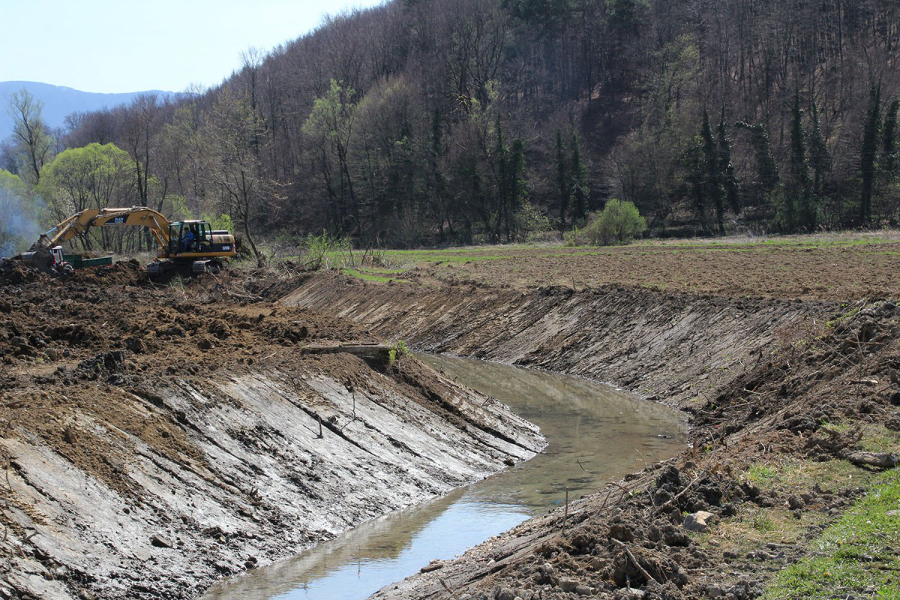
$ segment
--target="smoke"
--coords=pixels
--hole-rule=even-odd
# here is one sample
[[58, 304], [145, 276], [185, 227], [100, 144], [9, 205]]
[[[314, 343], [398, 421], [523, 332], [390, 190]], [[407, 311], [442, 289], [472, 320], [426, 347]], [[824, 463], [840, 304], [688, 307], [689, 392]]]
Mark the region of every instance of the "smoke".
[[24, 197], [9, 187], [3, 185], [0, 179], [0, 257], [9, 257], [28, 250], [33, 243], [39, 238], [41, 231], [37, 216], [38, 208], [36, 202]]

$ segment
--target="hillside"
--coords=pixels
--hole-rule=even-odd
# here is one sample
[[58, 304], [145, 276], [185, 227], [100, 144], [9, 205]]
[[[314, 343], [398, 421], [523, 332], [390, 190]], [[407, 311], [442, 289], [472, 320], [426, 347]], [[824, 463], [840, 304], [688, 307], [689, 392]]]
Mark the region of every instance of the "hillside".
[[[331, 18], [314, 32], [263, 55], [250, 53], [232, 78], [203, 97], [184, 100], [178, 110], [156, 104], [136, 107], [112, 120], [109, 112], [92, 115], [65, 141], [71, 145], [113, 141], [133, 156], [139, 201], [199, 212], [227, 212], [239, 224], [247, 223], [246, 235], [330, 231], [369, 244], [413, 245], [515, 240], [572, 227], [613, 197], [634, 202], [649, 222], [651, 235], [712, 235], [738, 231], [792, 232], [894, 223], [898, 220], [897, 97], [900, 85], [894, 49], [900, 38], [897, 4], [866, 0], [855, 2], [648, 0], [418, 0], [392, 3]], [[145, 175], [160, 185], [149, 189]]]

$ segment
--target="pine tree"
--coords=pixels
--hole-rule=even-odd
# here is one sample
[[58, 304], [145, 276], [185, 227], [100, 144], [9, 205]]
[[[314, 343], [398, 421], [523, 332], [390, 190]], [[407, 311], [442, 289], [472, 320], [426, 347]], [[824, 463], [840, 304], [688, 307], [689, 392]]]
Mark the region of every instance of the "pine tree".
[[694, 210], [703, 231], [707, 230], [706, 219], [706, 208], [704, 184], [706, 176], [705, 164], [702, 143], [700, 137], [695, 137], [687, 149], [682, 159], [686, 170], [686, 182], [689, 187], [689, 192]]
[[510, 235], [509, 192], [508, 186], [509, 170], [508, 150], [505, 145], [501, 121], [498, 115], [496, 122], [497, 137], [495, 151], [497, 187], [495, 197], [495, 208], [494, 212], [496, 220], [494, 227], [494, 236], [499, 238], [500, 226], [504, 225], [507, 241], [509, 241]]
[[878, 147], [878, 140], [881, 121], [880, 115], [881, 93], [881, 87], [880, 83], [872, 87], [870, 102], [864, 129], [863, 142], [860, 157], [860, 171], [862, 182], [859, 219], [861, 224], [867, 224], [871, 221], [872, 203], [872, 196]]
[[763, 196], [775, 207], [777, 215], [786, 212], [780, 187], [781, 179], [771, 148], [771, 143], [766, 129], [763, 124], [752, 125], [745, 122], [737, 122], [735, 126], [748, 130], [751, 135], [751, 141], [757, 165], [758, 183]]
[[703, 191], [707, 201], [712, 204], [716, 214], [716, 222], [719, 235], [725, 235], [724, 224], [725, 192], [723, 185], [720, 163], [719, 150], [713, 135], [708, 113], [704, 109], [701, 131], [701, 136], [703, 156], [704, 180]]
[[812, 125], [809, 135], [809, 143], [810, 165], [813, 170], [813, 193], [816, 197], [816, 202], [821, 203], [823, 195], [825, 178], [831, 167], [831, 156], [824, 139], [821, 129], [817, 105], [814, 101], [811, 107], [811, 115]]
[[741, 208], [740, 201], [740, 185], [732, 162], [731, 153], [731, 141], [727, 135], [727, 127], [725, 117], [725, 109], [723, 105], [720, 121], [718, 127], [719, 163], [724, 187], [726, 192], [728, 203], [732, 210], [735, 214], [739, 213]]
[[[526, 199], [527, 189], [527, 182], [525, 176], [525, 146], [522, 138], [517, 138], [513, 140], [512, 146], [508, 154], [508, 161], [506, 170], [508, 179], [507, 183], [510, 218], [514, 217], [521, 208]], [[508, 224], [508, 230], [515, 227], [514, 222], [512, 225]]]
[[569, 183], [568, 170], [561, 133], [558, 129], [557, 131], [556, 149], [557, 151], [557, 183], [559, 187], [560, 201], [560, 231], [564, 231], [566, 227], [566, 217], [570, 203], [571, 191]]
[[897, 164], [897, 127], [898, 111], [900, 111], [900, 99], [895, 98], [891, 103], [884, 118], [884, 125], [882, 135], [882, 143], [881, 170], [887, 176], [888, 180], [893, 180], [896, 174]]
[[786, 203], [789, 210], [787, 217], [788, 230], [792, 231], [799, 227], [810, 231], [815, 228], [817, 219], [817, 209], [812, 194], [812, 183], [809, 172], [809, 165], [807, 157], [806, 136], [802, 120], [803, 112], [800, 106], [799, 91], [795, 91], [795, 97], [792, 111], [791, 134], [791, 184]]
[[573, 223], [582, 223], [587, 219], [588, 204], [588, 200], [590, 192], [586, 167], [581, 157], [581, 150], [577, 132], [573, 129], [572, 133], [571, 148], [571, 185], [573, 204]]

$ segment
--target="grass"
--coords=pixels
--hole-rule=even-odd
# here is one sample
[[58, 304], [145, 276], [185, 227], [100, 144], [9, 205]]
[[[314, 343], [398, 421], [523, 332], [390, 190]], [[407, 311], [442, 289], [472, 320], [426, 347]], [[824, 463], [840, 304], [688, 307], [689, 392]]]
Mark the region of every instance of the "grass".
[[765, 599], [774, 600], [800, 598], [821, 599], [844, 598], [857, 593], [875, 593], [880, 598], [900, 598], [900, 515], [888, 513], [900, 510], [900, 473], [895, 469], [882, 476], [883, 483], [874, 487], [867, 495], [822, 534], [812, 545], [813, 555], [791, 566], [779, 573], [765, 594]]
[[[819, 599], [844, 598], [862, 593], [867, 597], [900, 598], [900, 512], [890, 516], [888, 511], [900, 511], [900, 469], [882, 473], [859, 468], [844, 460], [819, 462], [797, 458], [776, 458], [757, 462], [747, 467], [743, 477], [765, 491], [776, 491], [782, 500], [811, 490], [816, 486], [838, 496], [860, 489], [867, 490], [867, 494], [808, 546], [808, 557], [784, 569], [770, 583], [765, 598], [772, 600], [807, 598]], [[723, 548], [742, 555], [770, 544], [808, 544], [804, 539], [814, 527], [822, 527], [831, 520], [828, 514], [814, 508], [802, 510], [798, 516], [779, 502], [774, 507], [760, 507], [750, 503], [742, 504], [736, 516], [725, 519], [710, 532], [697, 537], [702, 544], [715, 537]], [[882, 425], [870, 425], [861, 430], [860, 448], [873, 452], [896, 451], [900, 446], [900, 433], [889, 430]], [[822, 428], [848, 435], [852, 427], [842, 423], [825, 423]]]
[[[395, 262], [414, 263], [462, 263], [509, 259], [514, 255], [480, 254], [486, 249], [478, 249], [466, 248], [464, 249], [420, 250], [390, 250], [385, 252], [386, 256]], [[496, 252], [498, 248], [492, 247], [490, 252]], [[503, 246], [504, 251], [511, 249]]]
[[400, 282], [405, 282], [406, 280], [389, 276], [389, 273], [380, 274], [371, 272], [367, 270], [359, 270], [346, 267], [340, 270], [344, 274], [363, 280], [381, 283]]

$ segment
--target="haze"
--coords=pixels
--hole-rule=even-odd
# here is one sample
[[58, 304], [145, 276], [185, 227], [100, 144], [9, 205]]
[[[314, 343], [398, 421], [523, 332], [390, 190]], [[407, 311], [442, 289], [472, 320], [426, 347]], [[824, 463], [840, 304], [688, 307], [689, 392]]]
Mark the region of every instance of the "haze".
[[218, 84], [240, 65], [240, 53], [253, 46], [268, 52], [279, 44], [301, 36], [317, 27], [325, 15], [380, 4], [382, 0], [321, 0], [315, 3], [286, 0], [258, 0], [252, 3], [241, 0], [158, 0], [152, 4], [103, 0], [76, 2], [60, 0], [38, 0], [30, 2], [4, 2], [3, 10], [6, 27], [0, 42], [0, 81], [38, 81], [85, 91], [109, 93], [154, 89], [181, 92], [194, 83], [206, 87]]

